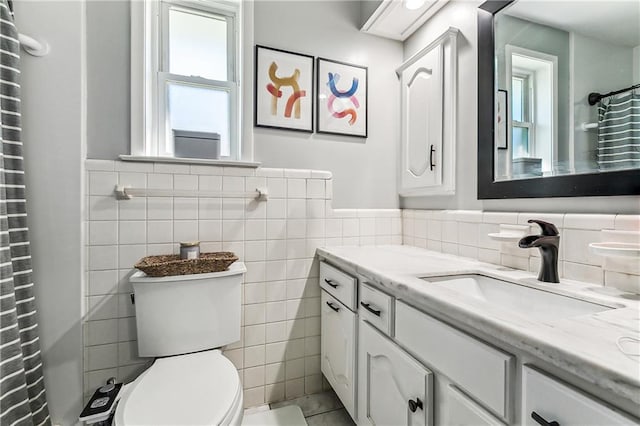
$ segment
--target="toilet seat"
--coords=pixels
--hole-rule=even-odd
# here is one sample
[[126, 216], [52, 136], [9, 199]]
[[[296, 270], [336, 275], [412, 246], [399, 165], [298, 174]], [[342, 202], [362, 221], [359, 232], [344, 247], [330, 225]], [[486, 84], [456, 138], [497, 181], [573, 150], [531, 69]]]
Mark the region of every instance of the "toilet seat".
[[202, 352], [156, 359], [154, 364], [129, 385], [124, 392], [116, 409], [115, 422], [116, 426], [207, 425], [239, 424], [242, 416], [242, 389], [236, 368], [218, 349]]

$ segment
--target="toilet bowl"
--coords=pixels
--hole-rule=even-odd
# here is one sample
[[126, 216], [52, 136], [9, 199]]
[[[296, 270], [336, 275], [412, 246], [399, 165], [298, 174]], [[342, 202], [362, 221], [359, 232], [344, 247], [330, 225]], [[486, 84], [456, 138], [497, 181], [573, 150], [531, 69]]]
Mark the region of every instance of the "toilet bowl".
[[114, 418], [115, 424], [119, 426], [186, 426], [241, 425], [243, 413], [242, 385], [236, 367], [217, 349], [240, 340], [241, 308], [241, 286], [246, 267], [242, 262], [235, 262], [225, 271], [214, 273], [152, 278], [141, 272], [134, 273], [130, 279], [134, 291], [136, 311], [136, 325], [138, 341], [138, 355], [142, 357], [155, 357], [154, 363], [130, 384], [123, 387]]
[[242, 420], [243, 406], [242, 388], [236, 368], [219, 350], [210, 350], [197, 353], [160, 358], [134, 381], [124, 389], [115, 414], [115, 426], [208, 425], [240, 425]]

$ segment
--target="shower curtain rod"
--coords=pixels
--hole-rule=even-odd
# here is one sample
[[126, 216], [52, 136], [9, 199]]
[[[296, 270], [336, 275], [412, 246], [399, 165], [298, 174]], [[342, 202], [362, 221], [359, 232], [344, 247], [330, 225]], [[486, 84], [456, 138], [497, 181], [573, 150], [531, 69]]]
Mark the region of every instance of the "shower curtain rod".
[[602, 99], [608, 97], [635, 89], [640, 88], [640, 84], [636, 84], [627, 88], [614, 91], [604, 94], [605, 95], [595, 92], [593, 92], [588, 95], [588, 101], [589, 105], [593, 106]]

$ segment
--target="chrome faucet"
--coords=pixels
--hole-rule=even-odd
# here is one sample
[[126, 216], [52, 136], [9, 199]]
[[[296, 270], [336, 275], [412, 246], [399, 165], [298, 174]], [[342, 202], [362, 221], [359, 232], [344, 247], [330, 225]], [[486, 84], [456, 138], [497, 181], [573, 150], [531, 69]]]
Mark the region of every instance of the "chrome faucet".
[[536, 223], [541, 227], [542, 235], [532, 235], [524, 237], [519, 241], [519, 248], [530, 248], [537, 247], [540, 251], [542, 259], [541, 267], [538, 276], [538, 280], [544, 282], [559, 283], [558, 267], [559, 232], [554, 224], [538, 220], [530, 219], [527, 223]]

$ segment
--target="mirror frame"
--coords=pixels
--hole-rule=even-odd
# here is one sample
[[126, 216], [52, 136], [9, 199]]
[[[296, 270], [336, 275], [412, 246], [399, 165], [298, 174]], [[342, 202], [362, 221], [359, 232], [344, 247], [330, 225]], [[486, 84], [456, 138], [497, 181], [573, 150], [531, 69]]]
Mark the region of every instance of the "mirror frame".
[[606, 172], [542, 177], [504, 181], [494, 181], [494, 121], [495, 113], [494, 84], [495, 80], [494, 57], [494, 15], [516, 0], [489, 0], [479, 6], [477, 13], [478, 33], [477, 45], [478, 55], [478, 199], [548, 198], [553, 197], [567, 197], [633, 195], [640, 194], [640, 169]]

